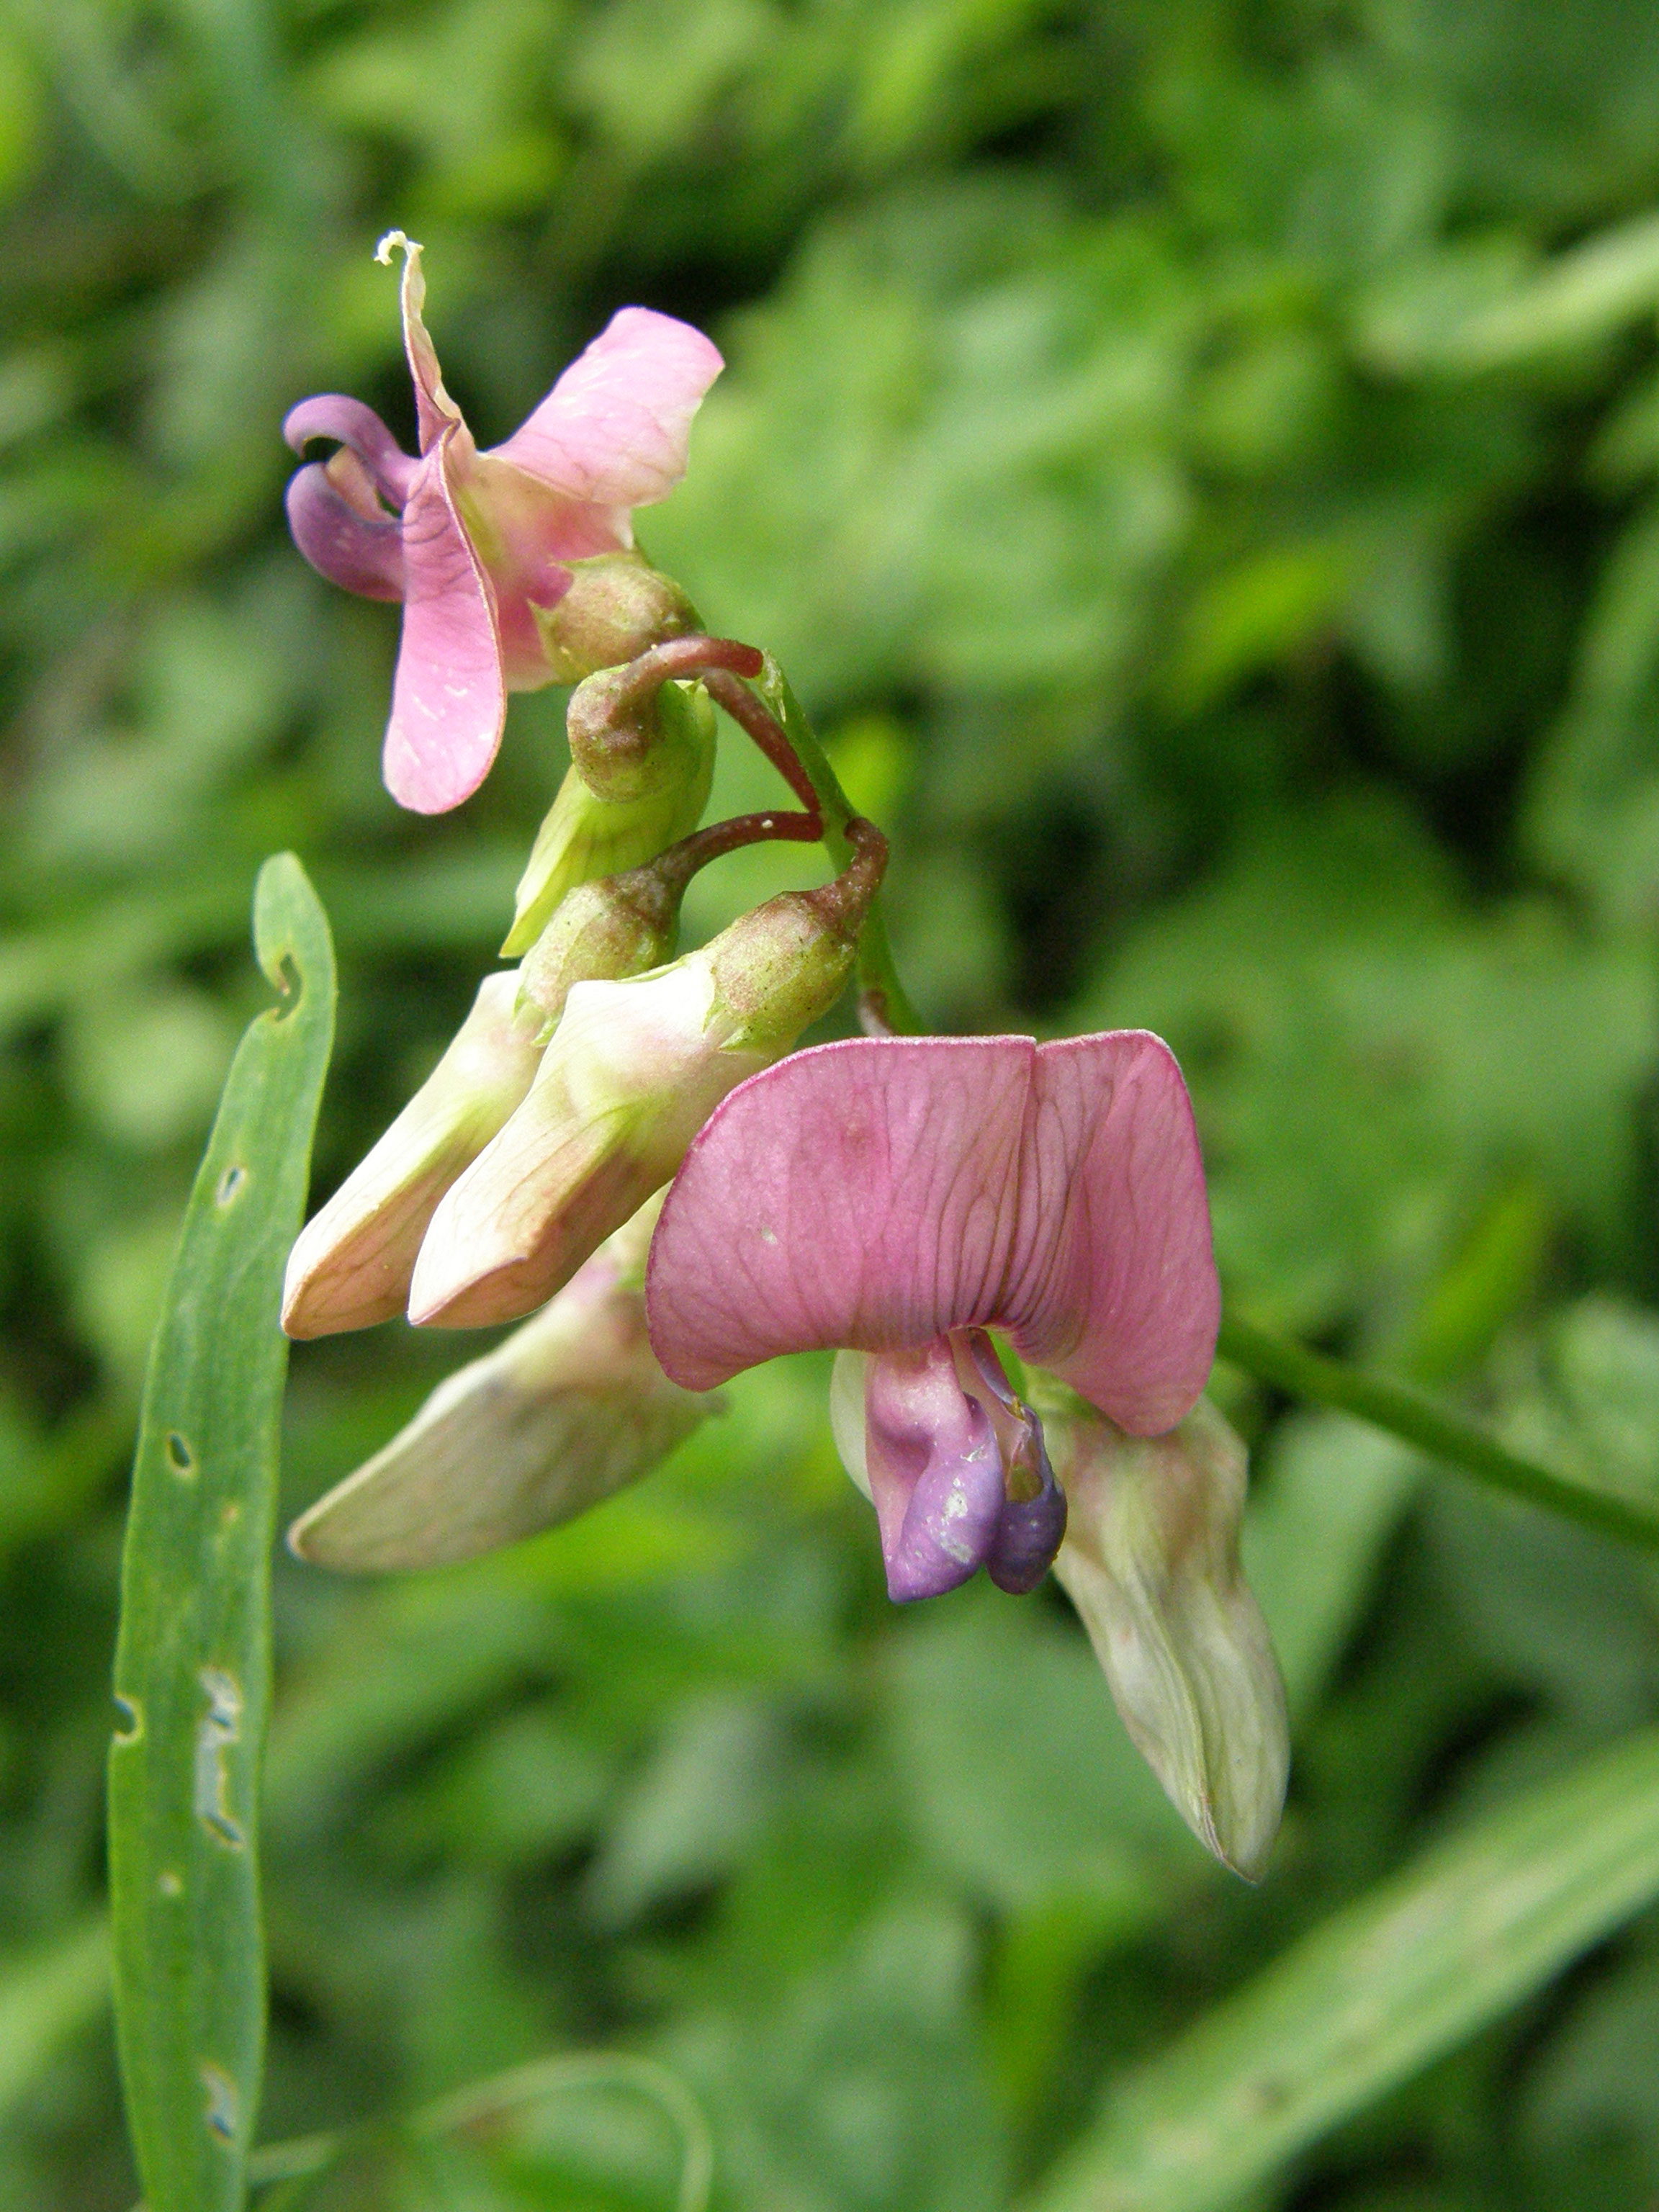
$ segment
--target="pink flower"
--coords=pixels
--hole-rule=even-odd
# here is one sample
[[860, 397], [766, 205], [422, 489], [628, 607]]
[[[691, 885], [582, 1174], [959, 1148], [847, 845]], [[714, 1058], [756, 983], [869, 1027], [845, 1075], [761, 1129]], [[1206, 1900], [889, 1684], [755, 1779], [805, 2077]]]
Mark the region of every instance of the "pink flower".
[[[340, 441], [331, 459], [302, 467], [289, 485], [288, 512], [295, 544], [315, 568], [351, 592], [404, 603], [404, 628], [384, 757], [385, 782], [398, 801], [418, 812], [442, 812], [465, 800], [484, 778], [500, 742], [507, 693], [588, 672], [568, 665], [543, 625], [572, 587], [571, 563], [632, 549], [631, 509], [662, 500], [684, 472], [691, 417], [723, 363], [713, 343], [687, 324], [643, 308], [624, 307], [563, 374], [532, 416], [502, 446], [480, 453], [446, 387], [422, 315], [421, 248], [392, 232], [380, 249], [404, 248], [402, 302], [405, 348], [415, 385], [421, 454], [407, 456], [372, 409], [339, 394], [310, 398], [290, 411], [283, 434], [296, 452], [318, 437]], [[637, 578], [620, 587], [631, 608], [641, 598]]]
[[1031, 1588], [1063, 1536], [1065, 1517], [1035, 1417], [1010, 1392], [983, 1329], [1002, 1330], [1023, 1359], [1050, 1370], [1132, 1436], [1171, 1430], [1195, 1402], [1212, 1364], [1219, 1304], [1200, 1158], [1185, 1085], [1171, 1054], [1155, 1036], [1127, 1030], [1041, 1044], [1022, 1037], [860, 1039], [807, 1050], [746, 1081], [718, 1108], [692, 1144], [666, 1200], [650, 1255], [647, 1310], [660, 1364], [683, 1387], [702, 1391], [775, 1354], [831, 1346], [863, 1352], [863, 1469], [877, 1510], [892, 1595], [906, 1599], [951, 1588], [983, 1565], [1007, 1588]]

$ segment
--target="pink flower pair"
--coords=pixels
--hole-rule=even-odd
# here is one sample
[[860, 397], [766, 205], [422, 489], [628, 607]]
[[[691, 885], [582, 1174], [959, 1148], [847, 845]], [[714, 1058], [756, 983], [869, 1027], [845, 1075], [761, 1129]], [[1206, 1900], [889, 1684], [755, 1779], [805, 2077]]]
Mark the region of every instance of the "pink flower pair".
[[[873, 1039], [802, 1054], [738, 1085], [690, 1145], [653, 1244], [647, 1297], [652, 1340], [669, 1376], [699, 1392], [775, 1353], [828, 1346], [868, 1356], [837, 1391], [844, 1449], [875, 1502], [894, 1596], [947, 1589], [983, 1565], [1009, 1588], [1028, 1588], [1044, 1573], [1064, 1532], [1065, 1510], [1036, 1418], [1011, 1391], [986, 1330], [1000, 1328], [1022, 1358], [1052, 1371], [1132, 1436], [1170, 1431], [1196, 1401], [1213, 1354], [1218, 1304], [1200, 1158], [1185, 1088], [1170, 1054], [1154, 1036], [1119, 1032], [1038, 1046], [1022, 1037]], [[644, 308], [623, 308], [504, 445], [480, 453], [447, 390], [423, 320], [419, 250], [393, 232], [380, 249], [404, 248], [401, 309], [419, 426], [419, 458], [406, 455], [372, 410], [340, 395], [303, 402], [284, 427], [296, 449], [323, 435], [341, 441], [331, 459], [301, 469], [288, 493], [295, 541], [316, 568], [351, 590], [404, 602], [404, 628], [384, 762], [392, 795], [420, 811], [450, 808], [477, 788], [498, 747], [507, 692], [572, 673], [558, 618], [580, 563], [631, 548], [631, 508], [662, 498], [684, 471], [690, 420], [722, 362], [700, 332]]]
[[319, 437], [339, 441], [331, 459], [301, 468], [288, 487], [288, 518], [298, 548], [325, 577], [360, 595], [404, 602], [403, 632], [383, 761], [386, 786], [401, 805], [428, 814], [455, 807], [483, 781], [501, 742], [507, 693], [591, 672], [566, 664], [550, 619], [573, 586], [572, 564], [632, 549], [631, 509], [662, 500], [684, 475], [691, 420], [723, 362], [714, 345], [689, 325], [641, 307], [625, 307], [562, 376], [526, 422], [501, 446], [480, 452], [445, 386], [423, 319], [420, 248], [394, 231], [380, 246], [381, 258], [400, 246], [405, 255], [401, 295], [405, 349], [414, 382], [420, 453], [408, 456], [374, 411], [350, 397], [327, 394], [303, 401], [286, 418], [283, 435], [297, 452]]

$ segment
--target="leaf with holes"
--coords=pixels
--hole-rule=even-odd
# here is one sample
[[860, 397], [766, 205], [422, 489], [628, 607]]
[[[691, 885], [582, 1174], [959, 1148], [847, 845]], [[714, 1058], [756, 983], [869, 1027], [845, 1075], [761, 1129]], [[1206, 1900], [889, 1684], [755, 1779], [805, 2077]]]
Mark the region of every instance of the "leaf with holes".
[[149, 1367], [125, 1543], [109, 1796], [116, 2006], [129, 2116], [148, 2204], [165, 2212], [232, 2212], [241, 2204], [263, 2055], [264, 1997], [255, 1798], [270, 1691], [269, 1561], [274, 1531], [280, 1407], [288, 1347], [277, 1325], [283, 1272], [306, 1198], [312, 1137], [333, 1033], [334, 961], [326, 918], [298, 860], [285, 854], [266, 862], [255, 890], [254, 938], [260, 966], [283, 1000], [249, 1026], [234, 1059], [191, 1197]]

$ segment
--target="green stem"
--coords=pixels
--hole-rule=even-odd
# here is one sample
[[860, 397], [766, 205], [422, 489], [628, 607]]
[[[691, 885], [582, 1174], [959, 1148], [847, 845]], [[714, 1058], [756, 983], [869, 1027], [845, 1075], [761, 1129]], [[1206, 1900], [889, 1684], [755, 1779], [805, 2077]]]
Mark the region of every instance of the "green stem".
[[1217, 1356], [1295, 1397], [1322, 1404], [1358, 1418], [1492, 1487], [1622, 1538], [1659, 1549], [1659, 1506], [1589, 1485], [1510, 1451], [1487, 1431], [1404, 1384], [1361, 1372], [1234, 1314], [1221, 1322]]
[[[854, 852], [846, 835], [846, 825], [856, 817], [828, 757], [775, 659], [768, 653], [755, 689], [783, 730], [813, 789], [824, 817], [824, 842], [838, 867], [845, 866]], [[926, 1027], [908, 996], [896, 968], [878, 895], [871, 903], [859, 940], [859, 974], [861, 1008], [871, 1025], [888, 1033], [920, 1034]]]
[[707, 2122], [690, 2092], [675, 2075], [647, 2058], [627, 2053], [583, 2053], [536, 2061], [459, 2090], [420, 2110], [399, 2128], [380, 2121], [264, 2147], [250, 2160], [249, 2179], [255, 2187], [318, 2180], [349, 2153], [391, 2136], [434, 2137], [478, 2129], [548, 2097], [589, 2087], [629, 2088], [656, 2103], [678, 2129], [683, 2146], [677, 2212], [705, 2212], [713, 2185], [713, 2147]]

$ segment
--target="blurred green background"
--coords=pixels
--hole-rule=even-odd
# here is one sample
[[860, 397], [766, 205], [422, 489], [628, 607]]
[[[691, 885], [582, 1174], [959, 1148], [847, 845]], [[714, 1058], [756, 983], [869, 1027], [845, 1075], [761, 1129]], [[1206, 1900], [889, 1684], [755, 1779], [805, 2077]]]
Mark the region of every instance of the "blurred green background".
[[[395, 222], [427, 243], [433, 333], [481, 443], [503, 437], [617, 305], [635, 300], [699, 321], [727, 353], [681, 491], [640, 532], [718, 628], [775, 649], [895, 849], [897, 950], [925, 1014], [942, 1028], [1153, 1026], [1176, 1044], [1197, 1095], [1228, 1292], [1258, 1316], [1452, 1392], [1530, 1447], [1650, 1481], [1659, 1443], [1659, 13], [1628, 0], [12, 0], [0, 20], [0, 678], [6, 690], [0, 1426], [0, 2205], [106, 2212], [132, 2202], [94, 1922], [124, 1474], [145, 1347], [183, 1199], [239, 1027], [263, 999], [246, 931], [257, 861], [292, 846], [328, 900], [343, 955], [340, 1046], [319, 1138], [317, 1193], [331, 1189], [433, 1062], [501, 936], [521, 856], [562, 769], [559, 695], [516, 700], [496, 774], [457, 817], [400, 816], [377, 779], [396, 612], [332, 592], [287, 544], [279, 419], [305, 393], [344, 388], [413, 428], [379, 232]], [[1640, 1559], [1217, 1374], [1257, 1454], [1249, 1559], [1291, 1681], [1297, 1764], [1274, 1870], [1255, 1893], [1212, 1869], [1137, 1767], [1064, 1601], [970, 1589], [903, 1614], [884, 1601], [871, 1516], [834, 1466], [811, 1361], [756, 1373], [672, 1464], [581, 1523], [473, 1567], [376, 1587], [278, 1566], [279, 1699], [270, 1770], [270, 2138], [407, 2103], [549, 2050], [627, 2049], [666, 2061], [706, 2106], [730, 2212], [991, 2212], [1043, 2171], [1115, 2080], [1422, 1844], [1659, 1710], [1659, 1581]], [[1659, 1921], [1652, 1915], [1283, 2168], [1249, 2212], [1626, 2212], [1659, 2199]], [[647, 2105], [596, 2092], [550, 2103], [507, 2158], [367, 2164], [330, 2203], [651, 2212], [672, 2202], [672, 2136]], [[368, 1453], [477, 1342], [390, 1328], [298, 1349], [285, 1481], [295, 1510]], [[775, 854], [728, 862], [698, 895], [701, 931], [777, 881]], [[732, 745], [718, 797], [766, 804], [766, 774]]]

